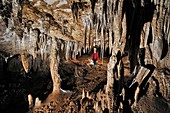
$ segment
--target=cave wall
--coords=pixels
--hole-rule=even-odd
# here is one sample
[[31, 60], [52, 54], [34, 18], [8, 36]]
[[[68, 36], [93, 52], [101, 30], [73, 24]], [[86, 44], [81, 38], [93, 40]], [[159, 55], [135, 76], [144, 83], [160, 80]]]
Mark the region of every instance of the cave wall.
[[[122, 1], [117, 1], [115, 0], [113, 4], [113, 23], [112, 21], [113, 27], [113, 31], [112, 31], [114, 35], [113, 46], [111, 46], [112, 50], [112, 55], [108, 64], [107, 85], [106, 92], [107, 90], [108, 95], [116, 95], [117, 93], [114, 88], [117, 82], [121, 81], [121, 76], [125, 76], [119, 73], [121, 67], [118, 63], [122, 60], [117, 57], [120, 50], [122, 58], [125, 53], [123, 52], [128, 52], [128, 56], [130, 63], [130, 69], [131, 77], [135, 77], [132, 82], [129, 88], [137, 83], [140, 90], [136, 89], [134, 93], [134, 98], [136, 98], [138, 93], [140, 94], [142, 89], [146, 87], [147, 83], [150, 88], [158, 91], [160, 95], [169, 100], [169, 82], [168, 84], [169, 78], [169, 50], [170, 52], [169, 45], [169, 33], [170, 35], [169, 28], [169, 3], [167, 0], [157, 1], [130, 1], [126, 0]], [[154, 91], [148, 90], [149, 94], [153, 94]], [[116, 76], [120, 77], [118, 81], [117, 81]], [[124, 84], [123, 82], [118, 85]], [[155, 81], [157, 82], [155, 85]], [[109, 16], [106, 17], [109, 18]], [[127, 45], [122, 45], [125, 44]], [[117, 99], [112, 99], [115, 100]]]
[[[75, 59], [78, 55], [80, 56], [84, 53], [88, 53], [94, 45], [100, 47], [100, 58], [103, 58], [107, 48], [110, 56], [111, 55], [108, 65], [107, 76], [107, 83], [106, 92], [111, 101], [116, 99], [113, 96], [115, 92], [114, 87], [116, 82], [123, 84], [122, 81], [124, 74], [121, 73], [122, 65], [122, 61], [121, 57], [127, 53], [128, 53], [128, 58], [130, 62], [130, 68], [129, 68], [131, 76], [135, 78], [138, 75], [145, 78], [145, 74], [140, 74], [146, 72], [146, 83], [145, 83], [137, 78], [134, 80], [142, 84], [142, 85], [138, 84], [142, 90], [143, 84], [151, 83], [150, 88], [154, 90], [154, 81], [158, 81], [159, 91], [166, 100], [169, 100], [170, 96], [169, 84], [170, 64], [169, 60], [170, 54], [170, 10], [170, 2], [167, 0], [139, 0], [141, 1], [133, 0], [89, 0], [73, 1], [67, 0], [52, 2], [40, 0], [2, 0], [0, 3], [0, 36], [1, 66], [0, 75], [3, 76], [4, 70], [6, 63], [11, 64], [6, 68], [11, 71], [17, 71], [16, 66], [23, 68], [18, 72], [29, 73], [31, 69], [37, 71], [48, 70], [47, 73], [53, 68], [57, 70], [54, 66], [65, 60]], [[9, 60], [14, 58], [20, 58], [18, 62]], [[112, 111], [111, 105], [108, 105], [110, 111]], [[55, 39], [56, 46], [52, 46]], [[57, 72], [54, 72], [55, 77]], [[118, 89], [121, 90], [122, 86]]]

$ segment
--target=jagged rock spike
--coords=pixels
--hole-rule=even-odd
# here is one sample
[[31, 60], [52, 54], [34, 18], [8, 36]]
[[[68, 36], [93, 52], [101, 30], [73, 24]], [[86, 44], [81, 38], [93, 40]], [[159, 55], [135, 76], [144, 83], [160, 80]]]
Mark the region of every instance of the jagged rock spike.
[[30, 110], [33, 106], [33, 99], [31, 94], [29, 94], [28, 97], [29, 108]]
[[84, 88], [83, 87], [82, 95], [82, 99], [86, 97]]
[[35, 105], [34, 107], [40, 107], [41, 105], [41, 100], [39, 100], [39, 97], [36, 97], [35, 102], [34, 106]]

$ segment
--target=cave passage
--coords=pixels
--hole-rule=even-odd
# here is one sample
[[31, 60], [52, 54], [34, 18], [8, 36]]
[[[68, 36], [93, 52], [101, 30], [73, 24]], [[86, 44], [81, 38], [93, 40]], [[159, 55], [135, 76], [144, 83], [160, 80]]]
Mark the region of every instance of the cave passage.
[[[138, 112], [155, 113], [160, 112], [165, 113], [170, 111], [170, 36], [170, 0], [1, 0], [0, 3], [0, 112], [5, 113], [12, 112], [21, 113], [35, 113], [40, 112], [44, 113], [48, 112], [53, 113], [59, 112], [60, 113], [112, 113], [116, 112], [121, 113], [129, 113]], [[96, 62], [96, 57], [99, 57]]]
[[[3, 113], [16, 111], [18, 113], [28, 112], [29, 108], [28, 107], [28, 103], [27, 94], [31, 94], [34, 100], [37, 96], [43, 102], [52, 91], [52, 81], [51, 77], [50, 72], [49, 70], [41, 70], [37, 68], [36, 70], [32, 68], [28, 73], [25, 72], [22, 66], [20, 55], [17, 55], [9, 60], [7, 65], [1, 57], [1, 61], [3, 61], [5, 65], [2, 65], [3, 71], [3, 73], [1, 77], [0, 85], [1, 95], [0, 100], [1, 104], [1, 108], [0, 108]], [[90, 66], [90, 60], [92, 59], [92, 55], [86, 54], [83, 55], [76, 60], [70, 60], [60, 63], [59, 68], [59, 72], [61, 79], [61, 88], [64, 90], [72, 91], [74, 95], [72, 96], [81, 95], [82, 89], [84, 89], [89, 92], [92, 93], [98, 92], [105, 84], [106, 86], [106, 66], [108, 62], [108, 58], [106, 57], [104, 58], [104, 62], [102, 65], [101, 58], [99, 58], [98, 63], [96, 67], [96, 69], [95, 70], [91, 64]], [[12, 67], [16, 65], [17, 66], [17, 70], [13, 70]], [[15, 61], [15, 64], [11, 63]]]

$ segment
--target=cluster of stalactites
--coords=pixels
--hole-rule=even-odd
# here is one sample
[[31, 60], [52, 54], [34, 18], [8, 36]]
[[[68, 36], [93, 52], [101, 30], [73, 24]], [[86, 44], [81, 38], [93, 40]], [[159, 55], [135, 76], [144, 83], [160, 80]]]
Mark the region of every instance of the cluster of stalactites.
[[[40, 23], [40, 27], [38, 28], [36, 28], [36, 26], [32, 20], [27, 20], [23, 15], [22, 19], [22, 23], [19, 23], [18, 18], [19, 18], [18, 14], [21, 10], [22, 12], [20, 1], [18, 0], [12, 0], [14, 1], [10, 2], [12, 4], [11, 11], [11, 17], [8, 17], [7, 27], [3, 37], [4, 39], [4, 41], [8, 42], [12, 40], [12, 49], [10, 53], [12, 54], [16, 54], [20, 53], [22, 56], [23, 66], [26, 72], [28, 72], [29, 71], [28, 66], [27, 54], [28, 54], [32, 55], [34, 60], [38, 57], [38, 60], [40, 57], [41, 61], [49, 61], [48, 58], [50, 54], [52, 42], [52, 39], [55, 38], [57, 39], [57, 44], [60, 46], [56, 46], [57, 54], [63, 54], [63, 56], [59, 55], [57, 57], [59, 62], [61, 57], [65, 56], [65, 57], [61, 59], [67, 60], [72, 59], [76, 59], [77, 55], [81, 55], [81, 51], [82, 45], [80, 41], [75, 41], [63, 40], [56, 37], [51, 37], [50, 34], [50, 22], [51, 17], [48, 17], [48, 16], [37, 21]], [[20, 36], [17, 34], [17, 30], [23, 31], [21, 36], [20, 34]], [[5, 5], [8, 1], [3, 1], [1, 2]], [[16, 22], [20, 24], [17, 26], [16, 27]], [[21, 27], [20, 28], [20, 29], [17, 28]]]
[[[39, 55], [41, 56], [41, 60], [47, 60], [49, 54], [50, 54], [52, 43], [53, 42], [52, 40], [53, 38], [57, 39], [57, 42], [59, 46], [56, 46], [57, 54], [60, 54], [61, 52], [65, 54], [65, 60], [76, 59], [76, 56], [81, 53], [81, 46], [80, 42], [76, 41], [59, 41], [61, 40], [55, 37], [51, 37], [48, 35], [40, 32], [39, 28], [33, 29], [31, 27], [29, 32], [27, 28], [23, 28], [25, 29], [24, 31], [23, 38], [19, 41], [21, 45], [20, 46], [20, 51], [24, 51], [32, 55], [34, 59]], [[60, 55], [57, 56], [60, 57]]]
[[[92, 49], [90, 48], [95, 45], [100, 46], [101, 50], [101, 55], [100, 55], [103, 59], [104, 53], [104, 52], [106, 49], [106, 47], [109, 47], [109, 52], [111, 55], [111, 51], [113, 47], [113, 44], [114, 42], [119, 45], [116, 46], [122, 46], [122, 43], [125, 42], [126, 32], [126, 16], [124, 15], [122, 15], [122, 11], [123, 1], [118, 2], [118, 5], [116, 5], [117, 3], [115, 0], [114, 2], [111, 0], [103, 0], [105, 1], [100, 0], [98, 1], [92, 0], [91, 3], [93, 9], [92, 10], [92, 14], [87, 14], [89, 15], [85, 17], [83, 22], [84, 24], [84, 31], [85, 35], [84, 40], [84, 45], [85, 51], [88, 47], [88, 49]], [[90, 33], [91, 33], [92, 29], [95, 33], [95, 37], [91, 37]], [[124, 49], [124, 44], [123, 47], [120, 47]], [[89, 45], [89, 46], [86, 44], [87, 42]], [[123, 32], [121, 31], [123, 28]]]

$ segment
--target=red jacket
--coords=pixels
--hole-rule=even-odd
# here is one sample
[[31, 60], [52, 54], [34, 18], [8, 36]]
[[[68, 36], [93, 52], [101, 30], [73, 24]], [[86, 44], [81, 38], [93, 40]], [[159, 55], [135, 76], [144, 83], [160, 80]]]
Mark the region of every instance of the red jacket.
[[98, 60], [98, 52], [94, 53], [93, 54], [93, 58], [94, 60]]

